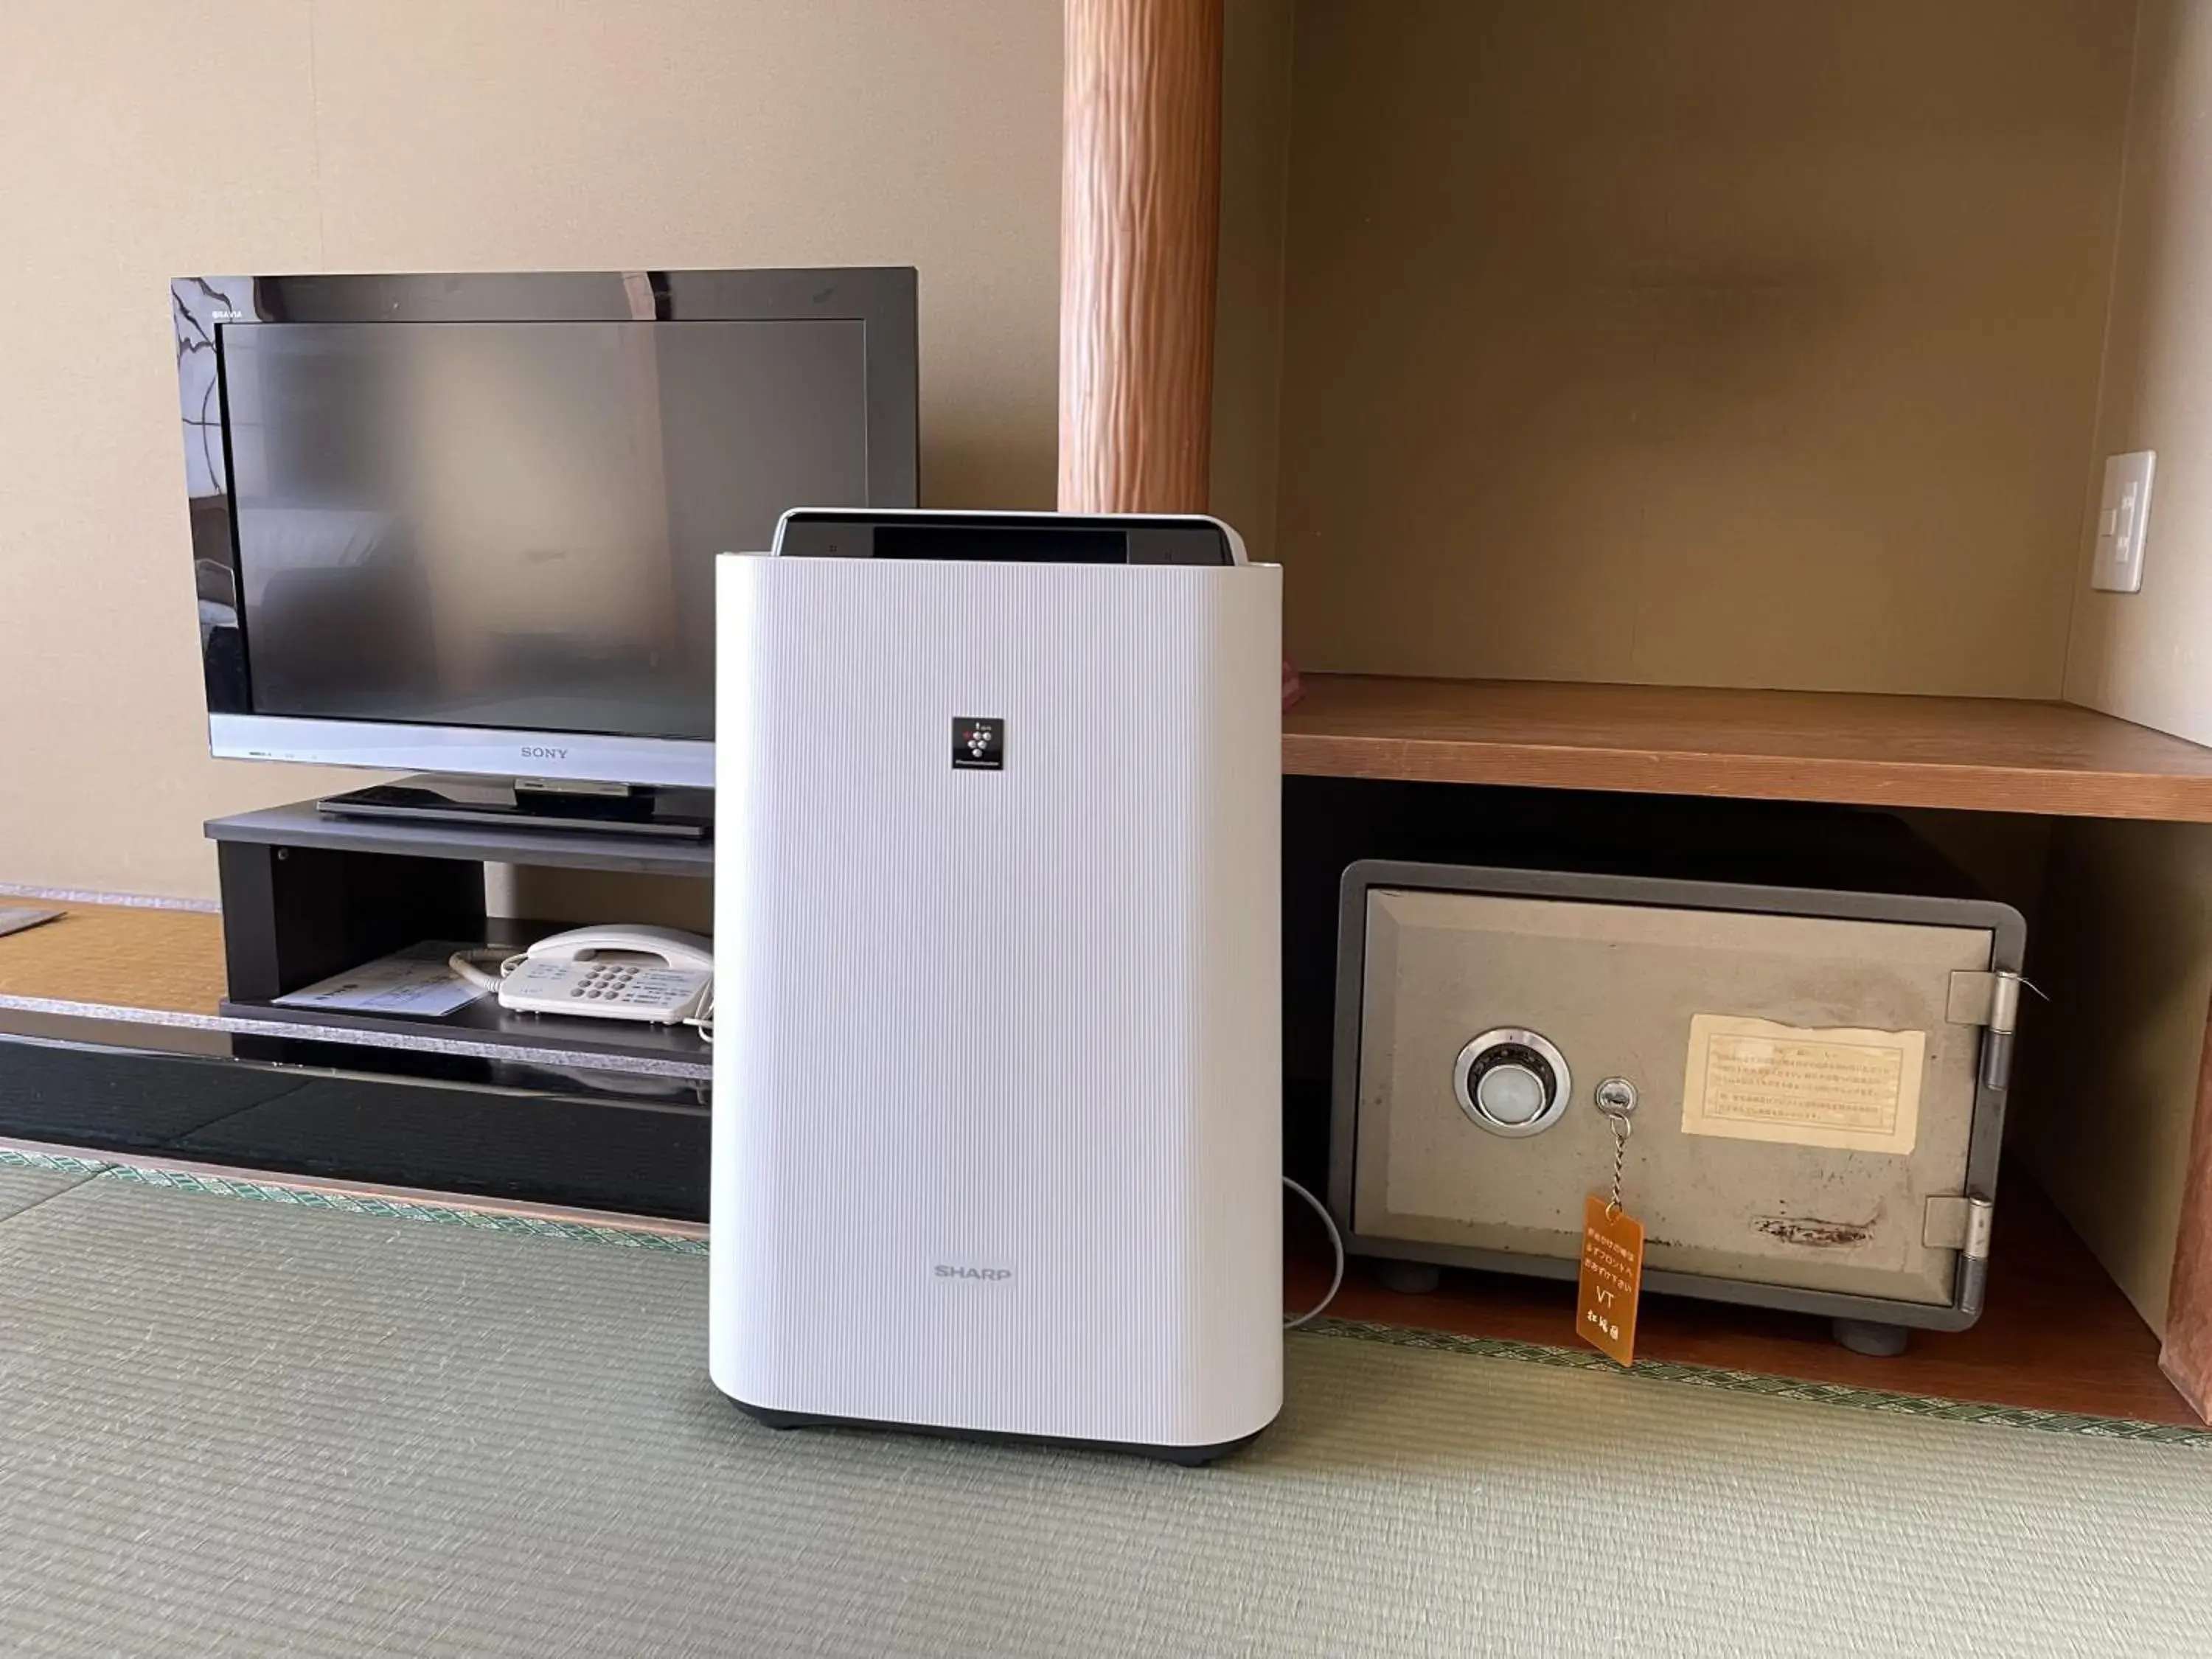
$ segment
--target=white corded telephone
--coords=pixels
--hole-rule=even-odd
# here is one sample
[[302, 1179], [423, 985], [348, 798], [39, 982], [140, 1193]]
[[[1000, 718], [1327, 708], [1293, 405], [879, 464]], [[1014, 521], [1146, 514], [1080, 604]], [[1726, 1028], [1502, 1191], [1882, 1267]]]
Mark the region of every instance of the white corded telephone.
[[496, 994], [502, 1007], [520, 1012], [617, 1018], [667, 1024], [710, 1019], [713, 963], [710, 940], [680, 930], [639, 926], [595, 926], [551, 935], [519, 953], [495, 949], [455, 952], [448, 964], [465, 981]]

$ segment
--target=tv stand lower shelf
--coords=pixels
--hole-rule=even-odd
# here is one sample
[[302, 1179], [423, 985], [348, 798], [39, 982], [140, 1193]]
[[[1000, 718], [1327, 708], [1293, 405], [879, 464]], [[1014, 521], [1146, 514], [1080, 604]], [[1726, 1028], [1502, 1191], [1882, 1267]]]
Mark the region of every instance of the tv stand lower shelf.
[[218, 845], [227, 993], [220, 1006], [223, 1017], [297, 1027], [317, 1041], [393, 1048], [704, 1082], [710, 1076], [710, 1048], [692, 1028], [526, 1014], [504, 1010], [489, 997], [437, 1018], [284, 1006], [276, 999], [424, 940], [524, 947], [554, 926], [486, 917], [483, 866], [493, 863], [710, 878], [712, 843], [670, 838], [470, 825], [332, 817], [304, 803], [210, 821], [204, 830]]
[[227, 1018], [299, 1028], [301, 1036], [324, 1042], [355, 1041], [371, 1047], [404, 1047], [429, 1052], [528, 1063], [543, 1067], [572, 1066], [703, 1082], [711, 1076], [711, 1051], [696, 1030], [690, 1027], [542, 1017], [508, 1012], [488, 997], [441, 1018], [428, 1018], [308, 1008], [225, 998], [219, 1011]]

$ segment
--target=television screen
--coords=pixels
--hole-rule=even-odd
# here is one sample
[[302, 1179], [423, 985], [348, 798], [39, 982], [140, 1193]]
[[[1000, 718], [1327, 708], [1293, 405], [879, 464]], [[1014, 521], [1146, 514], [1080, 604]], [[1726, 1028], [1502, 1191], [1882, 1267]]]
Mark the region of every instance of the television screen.
[[766, 550], [780, 513], [791, 507], [868, 501], [866, 325], [851, 318], [769, 320], [231, 322], [222, 326], [222, 422], [201, 427], [202, 441], [227, 441], [235, 577], [251, 713], [263, 715], [705, 739], [713, 727], [713, 560], [720, 551]]

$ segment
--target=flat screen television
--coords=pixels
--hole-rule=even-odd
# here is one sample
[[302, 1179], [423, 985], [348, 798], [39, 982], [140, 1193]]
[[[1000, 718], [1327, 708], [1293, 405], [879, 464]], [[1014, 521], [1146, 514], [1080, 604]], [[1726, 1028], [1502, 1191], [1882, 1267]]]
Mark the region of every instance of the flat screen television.
[[721, 551], [767, 550], [780, 514], [793, 507], [913, 507], [917, 500], [916, 283], [912, 269], [185, 277], [171, 285], [210, 744], [215, 755], [580, 784], [712, 787], [714, 558]]

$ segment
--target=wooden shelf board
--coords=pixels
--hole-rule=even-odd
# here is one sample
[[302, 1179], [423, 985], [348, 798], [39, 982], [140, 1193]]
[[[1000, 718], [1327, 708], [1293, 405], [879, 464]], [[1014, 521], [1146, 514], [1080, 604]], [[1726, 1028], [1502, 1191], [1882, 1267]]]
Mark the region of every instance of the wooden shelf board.
[[2212, 749], [2074, 705], [2043, 701], [1308, 674], [1303, 701], [1284, 717], [1284, 771], [1305, 775], [2212, 823]]
[[[1965, 1333], [1913, 1332], [1906, 1353], [1887, 1360], [1852, 1353], [1834, 1342], [1825, 1318], [1674, 1297], [1648, 1296], [1640, 1312], [1638, 1357], [1937, 1399], [2202, 1428], [2202, 1421], [2159, 1369], [2159, 1340], [2046, 1197], [2010, 1163], [2000, 1180], [1997, 1229], [1984, 1315]], [[1337, 1317], [1574, 1348], [1575, 1285], [1565, 1281], [1447, 1270], [1439, 1291], [1425, 1296], [1394, 1293], [1376, 1284], [1370, 1262], [1352, 1262], [1330, 1313]], [[1285, 1305], [1310, 1307], [1328, 1285], [1328, 1247], [1318, 1231], [1291, 1213]]]

